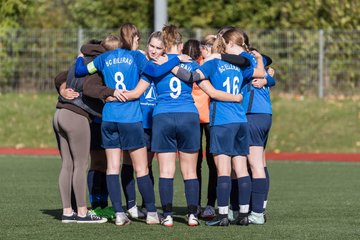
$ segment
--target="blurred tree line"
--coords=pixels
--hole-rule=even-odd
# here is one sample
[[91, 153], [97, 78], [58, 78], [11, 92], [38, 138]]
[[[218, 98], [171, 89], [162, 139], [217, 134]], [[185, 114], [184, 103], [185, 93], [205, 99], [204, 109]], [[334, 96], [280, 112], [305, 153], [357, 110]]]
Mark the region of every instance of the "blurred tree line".
[[[360, 45], [360, 0], [255, 0], [251, 1], [239, 0], [168, 0], [168, 12], [169, 22], [185, 29], [203, 29], [202, 34], [215, 32], [214, 30], [226, 25], [236, 26], [247, 31], [254, 46], [263, 50], [273, 58], [282, 86], [282, 91], [289, 91], [294, 88], [301, 94], [307, 91], [318, 78], [319, 29], [325, 29], [324, 41], [325, 59], [325, 87], [333, 87], [347, 89], [357, 89], [360, 85], [359, 67]], [[146, 0], [0, 0], [0, 91], [13, 90], [22, 87], [20, 82], [30, 84], [25, 87], [39, 90], [52, 89], [53, 72], [60, 72], [75, 55], [79, 44], [76, 40], [79, 34], [78, 29], [84, 29], [85, 39], [97, 38], [117, 29], [124, 22], [131, 22], [144, 32], [151, 32], [153, 27], [153, 13], [154, 1]], [[55, 56], [61, 57], [65, 63], [61, 65]], [[63, 29], [61, 33], [55, 29]], [[99, 35], [99, 30], [105, 31]], [[312, 93], [316, 94], [316, 87]], [[88, 34], [92, 31], [97, 34]], [[22, 70], [20, 66], [26, 66]]]
[[[218, 28], [225, 25], [232, 25], [247, 29], [337, 29], [360, 30], [360, 0], [301, 0], [255, 0], [251, 1], [241, 0], [218, 0], [214, 1], [202, 0], [168, 0], [168, 10], [169, 22], [183, 28]], [[131, 22], [141, 29], [153, 29], [153, 1], [149, 0], [44, 0], [0, 0], [0, 28], [8, 27], [15, 28], [19, 27], [26, 28], [83, 28], [90, 29], [95, 28], [112, 29], [117, 28], [124, 22]]]

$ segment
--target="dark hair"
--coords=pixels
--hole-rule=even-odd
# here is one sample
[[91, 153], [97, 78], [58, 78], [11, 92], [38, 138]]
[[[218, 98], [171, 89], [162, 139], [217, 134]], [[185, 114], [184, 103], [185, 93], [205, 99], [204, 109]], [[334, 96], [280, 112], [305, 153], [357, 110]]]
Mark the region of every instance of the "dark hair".
[[101, 44], [101, 40], [93, 39], [92, 39], [88, 41], [88, 44]]
[[221, 36], [226, 32], [230, 30], [237, 29], [235, 27], [231, 26], [225, 26], [219, 29], [217, 34]]
[[184, 45], [183, 50], [183, 54], [185, 54], [189, 55], [192, 59], [196, 61], [200, 56], [201, 55], [200, 46], [200, 42], [198, 40], [190, 39]]
[[120, 40], [119, 47], [125, 49], [132, 50], [133, 40], [136, 36], [138, 36], [140, 40], [140, 33], [139, 31], [134, 24], [128, 23], [124, 23], [120, 28], [120, 36], [119, 34]]

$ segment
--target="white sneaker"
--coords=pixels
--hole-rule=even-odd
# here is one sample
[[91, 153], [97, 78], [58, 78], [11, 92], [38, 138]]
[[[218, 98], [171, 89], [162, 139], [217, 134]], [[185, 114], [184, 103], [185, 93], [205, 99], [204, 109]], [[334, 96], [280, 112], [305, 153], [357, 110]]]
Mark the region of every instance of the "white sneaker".
[[167, 217], [162, 219], [161, 221], [161, 225], [168, 227], [172, 227], [173, 225], [173, 220], [172, 216], [168, 215]]
[[257, 213], [252, 211], [248, 217], [249, 223], [252, 224], [256, 224], [261, 225], [265, 223], [265, 221], [264, 214], [262, 213]]
[[119, 226], [122, 226], [130, 224], [131, 222], [124, 212], [117, 212], [116, 215], [115, 224]]
[[200, 225], [200, 223], [197, 217], [193, 214], [190, 214], [187, 216], [188, 220], [188, 225], [191, 226], [191, 227]]
[[235, 221], [238, 217], [239, 215], [239, 211], [234, 211], [231, 209], [229, 209], [228, 214], [228, 220], [231, 222]]
[[159, 221], [158, 213], [156, 212], [148, 212], [147, 216], [146, 217], [146, 223], [150, 225], [160, 224], [160, 219]]
[[145, 218], [145, 214], [140, 211], [136, 205], [134, 206], [127, 211], [128, 215], [132, 218], [136, 219], [141, 218]]

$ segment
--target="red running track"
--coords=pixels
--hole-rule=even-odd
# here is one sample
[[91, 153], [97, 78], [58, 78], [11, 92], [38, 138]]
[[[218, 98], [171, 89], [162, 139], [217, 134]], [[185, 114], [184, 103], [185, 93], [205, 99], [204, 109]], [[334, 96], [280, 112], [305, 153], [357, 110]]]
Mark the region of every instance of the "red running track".
[[[289, 152], [282, 152], [278, 153], [272, 152], [267, 152], [266, 156], [268, 160], [275, 160], [298, 161], [309, 161], [330, 162], [334, 161], [339, 162], [360, 162], [360, 153], [311, 153]], [[59, 155], [58, 149], [48, 148], [22, 148], [18, 149], [14, 148], [0, 148], [0, 155], [24, 155], [47, 156], [55, 156]]]

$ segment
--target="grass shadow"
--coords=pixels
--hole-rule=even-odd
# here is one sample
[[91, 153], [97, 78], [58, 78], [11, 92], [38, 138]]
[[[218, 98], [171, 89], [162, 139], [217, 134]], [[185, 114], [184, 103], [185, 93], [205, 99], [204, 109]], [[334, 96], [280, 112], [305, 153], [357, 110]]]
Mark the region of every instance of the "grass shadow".
[[57, 220], [61, 220], [62, 215], [62, 211], [64, 210], [60, 209], [40, 209], [40, 210], [42, 213], [43, 214], [51, 216], [55, 219]]

